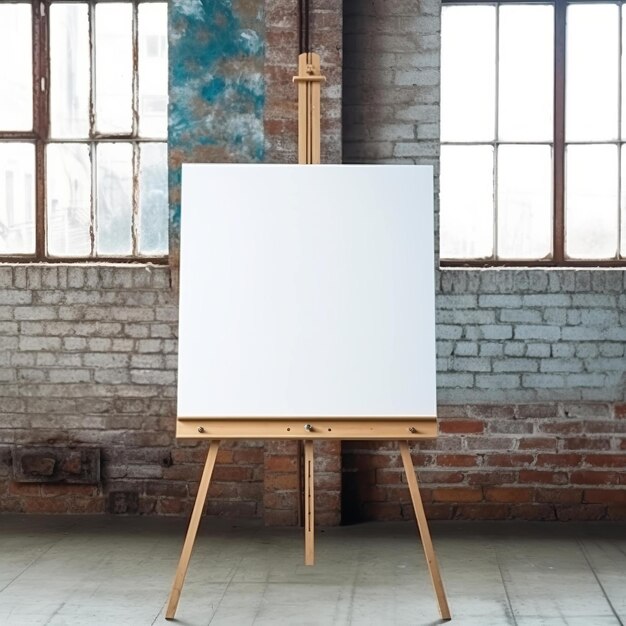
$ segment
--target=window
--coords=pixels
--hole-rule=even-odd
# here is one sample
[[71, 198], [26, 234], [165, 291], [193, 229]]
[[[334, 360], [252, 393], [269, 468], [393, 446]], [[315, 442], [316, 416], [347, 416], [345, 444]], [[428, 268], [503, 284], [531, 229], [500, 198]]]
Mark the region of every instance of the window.
[[0, 5], [0, 260], [164, 260], [168, 247], [167, 134], [167, 3], [146, 0], [118, 1], [59, 1], [27, 2], [18, 0]]
[[442, 13], [441, 153], [441, 214], [440, 245], [442, 265], [534, 265], [623, 265], [626, 257], [626, 96], [623, 90], [625, 65], [622, 59], [622, 42], [626, 36], [626, 17], [621, 2], [569, 2], [565, 1], [517, 3], [504, 0], [500, 2], [445, 3]]

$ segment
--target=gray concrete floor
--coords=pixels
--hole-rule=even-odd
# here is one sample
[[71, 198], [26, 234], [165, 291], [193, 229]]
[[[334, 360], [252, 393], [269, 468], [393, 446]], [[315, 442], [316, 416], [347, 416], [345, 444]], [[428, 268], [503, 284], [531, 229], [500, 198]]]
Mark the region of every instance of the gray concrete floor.
[[[304, 567], [302, 533], [296, 529], [265, 529], [254, 523], [205, 519], [202, 524], [175, 622], [181, 626], [220, 625], [432, 625], [440, 623], [423, 555], [413, 524], [367, 524], [317, 531], [316, 567]], [[54, 625], [64, 626], [168, 624], [162, 616], [185, 532], [184, 520], [151, 518], [0, 516], [0, 623], [4, 626]], [[455, 625], [480, 626], [519, 625], [609, 626], [626, 623], [626, 524], [472, 523], [431, 523], [432, 532]]]

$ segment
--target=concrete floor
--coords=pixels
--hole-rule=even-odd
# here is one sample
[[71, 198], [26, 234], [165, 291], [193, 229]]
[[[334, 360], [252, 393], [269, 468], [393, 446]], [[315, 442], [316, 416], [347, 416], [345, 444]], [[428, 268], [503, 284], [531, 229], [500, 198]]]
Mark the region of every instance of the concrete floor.
[[[265, 529], [254, 523], [203, 520], [175, 623], [163, 620], [164, 609], [186, 528], [184, 520], [151, 518], [0, 516], [0, 623], [4, 626], [54, 625], [61, 626], [178, 624], [183, 626], [218, 625], [431, 625], [440, 623], [424, 559], [413, 524], [368, 524], [317, 531], [316, 567], [304, 567], [301, 532], [296, 529]], [[452, 624], [473, 626], [534, 625], [608, 626], [626, 623], [626, 524], [432, 523], [431, 527], [453, 616]]]

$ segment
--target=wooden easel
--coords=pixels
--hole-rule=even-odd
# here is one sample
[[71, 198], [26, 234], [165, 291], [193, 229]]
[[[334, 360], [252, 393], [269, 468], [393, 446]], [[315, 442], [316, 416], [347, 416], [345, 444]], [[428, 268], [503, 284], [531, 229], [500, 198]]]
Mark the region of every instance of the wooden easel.
[[445, 620], [450, 619], [450, 612], [429, 530], [411, 457], [408, 441], [433, 438], [437, 436], [437, 426], [435, 417], [419, 418], [384, 418], [368, 419], [346, 418], [240, 419], [186, 418], [180, 417], [177, 421], [177, 438], [198, 438], [210, 440], [210, 446], [166, 610], [166, 619], [174, 619], [208, 491], [212, 474], [221, 440], [248, 439], [299, 440], [304, 442], [305, 457], [304, 468], [305, 503], [305, 564], [314, 565], [314, 457], [313, 444], [315, 440], [394, 440], [398, 441], [418, 527], [441, 618]]
[[[417, 523], [441, 618], [448, 621], [451, 616], [428, 526], [408, 443], [410, 441], [435, 438], [437, 434], [436, 417], [344, 418], [322, 417], [318, 418], [192, 418], [178, 417], [176, 438], [211, 440], [208, 453], [166, 610], [166, 620], [174, 619], [207, 495], [221, 440], [255, 439], [272, 440], [298, 440], [304, 444], [304, 462], [302, 467], [304, 482], [304, 513], [305, 565], [314, 565], [314, 529], [315, 523], [314, 500], [314, 440], [394, 440], [398, 442]], [[320, 84], [325, 80], [320, 71], [320, 56], [314, 53], [306, 52], [299, 55], [299, 75], [292, 79], [298, 84], [299, 106], [298, 112], [299, 128], [299, 164], [320, 163], [321, 154], [320, 107]]]

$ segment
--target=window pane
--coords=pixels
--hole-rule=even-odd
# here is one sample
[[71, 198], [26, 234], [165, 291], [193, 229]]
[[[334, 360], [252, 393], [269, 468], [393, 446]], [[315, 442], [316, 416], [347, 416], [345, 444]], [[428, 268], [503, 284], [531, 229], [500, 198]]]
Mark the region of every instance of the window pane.
[[442, 146], [441, 151], [440, 201], [441, 211], [440, 228], [441, 258], [475, 258], [488, 257], [493, 254], [493, 149], [489, 146]]
[[97, 197], [96, 246], [97, 254], [105, 256], [128, 255], [132, 253], [132, 237], [131, 239], [133, 193], [132, 180], [132, 146], [128, 143], [113, 143], [111, 144], [99, 144], [97, 148]]
[[509, 141], [551, 141], [553, 132], [553, 67], [554, 11], [552, 6], [502, 5], [499, 10], [499, 139]]
[[485, 141], [494, 139], [495, 125], [495, 25], [496, 9], [492, 6], [443, 6], [442, 19], [441, 84], [441, 141]]
[[140, 217], [139, 244], [140, 254], [147, 255], [165, 255], [168, 251], [168, 191], [167, 168], [167, 144], [141, 144], [140, 161], [140, 187], [139, 191], [140, 205]]
[[26, 254], [35, 252], [35, 152], [34, 145], [25, 143], [0, 143], [0, 254], [4, 255], [13, 254]]
[[612, 145], [596, 145], [594, 146], [568, 146], [566, 154], [566, 253], [569, 258], [590, 259], [603, 259], [615, 257], [617, 250], [618, 226], [618, 180], [617, 147]]
[[96, 53], [96, 128], [99, 133], [130, 133], [132, 129], [132, 10], [130, 3], [101, 3], [96, 5], [95, 17], [96, 33], [95, 49]]
[[53, 256], [89, 256], [91, 251], [90, 224], [91, 206], [91, 167], [88, 146], [76, 144], [50, 144], [47, 148], [47, 206], [48, 252]]
[[30, 4], [10, 5], [0, 6], [0, 130], [14, 131], [21, 130], [29, 130], [33, 129], [32, 56], [32, 21]]
[[167, 3], [145, 3], [139, 5], [139, 35], [139, 133], [142, 137], [161, 138], [167, 138], [168, 69], [167, 56]]
[[617, 139], [618, 129], [618, 85], [619, 37], [619, 8], [614, 4], [581, 5], [569, 5], [567, 11], [567, 22], [566, 131], [567, 141], [588, 141]]
[[547, 146], [501, 146], [498, 150], [498, 178], [497, 182], [498, 196], [498, 257], [505, 259], [539, 259], [547, 257], [551, 253], [552, 201], [552, 169], [551, 148]]
[[53, 3], [50, 9], [50, 73], [51, 77], [50, 96], [51, 134], [56, 138], [83, 138], [89, 136], [89, 80], [90, 67], [88, 13], [86, 4], [69, 4]]

